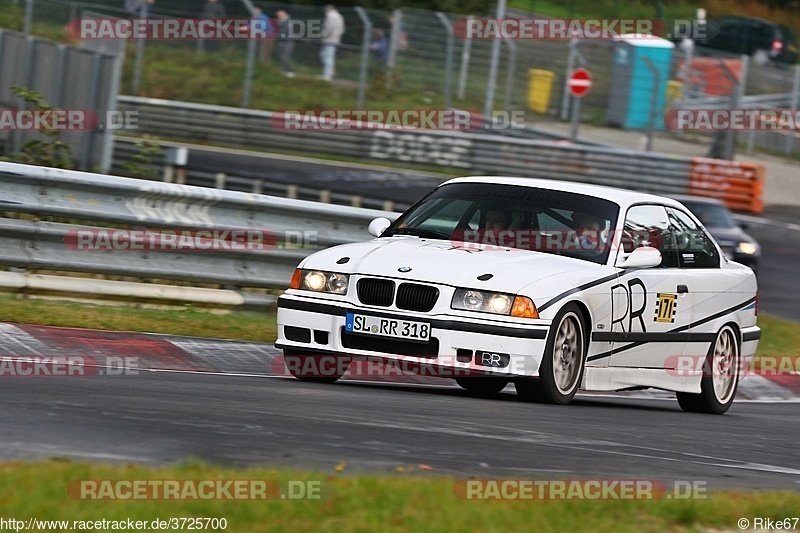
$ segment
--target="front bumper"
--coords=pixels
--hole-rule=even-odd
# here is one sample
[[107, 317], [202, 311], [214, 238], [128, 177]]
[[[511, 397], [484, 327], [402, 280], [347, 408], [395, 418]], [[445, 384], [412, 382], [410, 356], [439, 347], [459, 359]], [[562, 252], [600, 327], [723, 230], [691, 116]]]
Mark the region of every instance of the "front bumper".
[[[433, 370], [441, 377], [455, 377], [480, 374], [507, 376], [537, 376], [550, 324], [542, 319], [531, 325], [514, 322], [477, 318], [468, 320], [463, 317], [435, 315], [369, 307], [329, 299], [283, 294], [278, 301], [278, 348], [323, 355], [344, 355], [410, 363], [420, 363]], [[431, 325], [431, 343], [401, 341], [384, 337], [352, 334], [345, 331], [345, 319], [348, 312], [385, 318], [426, 322]]]

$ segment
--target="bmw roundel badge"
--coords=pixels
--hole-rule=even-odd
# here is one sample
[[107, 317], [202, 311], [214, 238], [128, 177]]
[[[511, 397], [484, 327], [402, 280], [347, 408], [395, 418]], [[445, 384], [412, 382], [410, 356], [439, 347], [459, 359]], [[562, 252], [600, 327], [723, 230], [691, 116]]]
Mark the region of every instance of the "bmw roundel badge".
[[399, 272], [404, 273], [410, 272], [412, 269], [413, 268], [406, 266], [402, 266], [404, 267], [399, 267], [398, 270]]

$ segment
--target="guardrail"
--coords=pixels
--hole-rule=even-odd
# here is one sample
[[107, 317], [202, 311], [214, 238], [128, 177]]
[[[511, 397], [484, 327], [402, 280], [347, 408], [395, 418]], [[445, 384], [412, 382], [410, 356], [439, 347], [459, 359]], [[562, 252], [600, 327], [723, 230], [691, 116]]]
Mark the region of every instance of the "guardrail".
[[[686, 157], [677, 157], [599, 146], [578, 145], [567, 142], [454, 131], [363, 129], [320, 129], [286, 130], [274, 126], [271, 112], [125, 96], [119, 98], [122, 110], [139, 112], [140, 132], [176, 140], [290, 153], [317, 153], [357, 159], [434, 166], [460, 170], [466, 174], [495, 174], [568, 180], [610, 185], [629, 189], [662, 194], [685, 194], [694, 192], [724, 200], [730, 207], [759, 213], [762, 209], [763, 167], [754, 174], [752, 188], [741, 188], [738, 183], [719, 188], [693, 187], [693, 159]], [[741, 163], [722, 162], [718, 165], [707, 165], [706, 179], [726, 183], [732, 169]], [[736, 195], [728, 194], [735, 188]]]
[[[170, 280], [195, 284], [218, 284], [227, 289], [257, 288], [284, 288], [300, 260], [318, 248], [368, 239], [367, 224], [375, 217], [395, 218], [398, 213], [228, 191], [0, 162], [0, 212], [23, 214], [21, 218], [0, 218], [0, 266], [24, 269], [99, 274], [155, 280]], [[172, 231], [176, 234], [206, 235], [216, 231], [222, 240], [210, 249], [187, 250], [178, 248], [138, 246], [122, 228], [156, 232]], [[111, 239], [102, 250], [80, 245], [79, 236], [95, 235], [106, 234]], [[226, 232], [257, 236], [263, 246], [246, 246], [235, 240], [228, 240]], [[31, 219], [41, 217], [57, 217], [58, 223]], [[73, 282], [85, 284], [86, 280], [75, 278]]]

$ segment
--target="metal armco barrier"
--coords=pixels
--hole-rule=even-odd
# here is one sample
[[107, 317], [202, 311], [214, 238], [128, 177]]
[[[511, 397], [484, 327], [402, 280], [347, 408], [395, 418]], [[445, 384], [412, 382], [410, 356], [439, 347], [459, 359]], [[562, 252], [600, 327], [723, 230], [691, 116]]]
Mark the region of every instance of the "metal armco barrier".
[[[270, 112], [124, 96], [119, 98], [121, 109], [139, 112], [140, 133], [176, 140], [304, 154], [315, 153], [378, 161], [435, 166], [459, 170], [464, 174], [489, 174], [557, 179], [615, 186], [628, 189], [663, 194], [699, 194], [718, 197], [717, 191], [694, 186], [693, 159], [597, 146], [578, 145], [562, 141], [529, 139], [495, 134], [420, 130], [339, 130], [323, 129], [287, 131], [274, 126]], [[703, 180], [725, 182], [734, 168], [745, 174], [752, 169], [763, 178], [764, 166], [724, 161], [703, 167]], [[730, 185], [738, 190], [736, 197], [729, 207], [759, 213], [764, 208], [761, 187], [741, 188], [738, 181]]]
[[[368, 239], [367, 224], [376, 217], [396, 218], [397, 213], [235, 192], [0, 162], [0, 211], [66, 219], [69, 224], [0, 217], [0, 266], [102, 274], [201, 283], [221, 284], [227, 287], [284, 288], [300, 260], [319, 248]], [[74, 245], [77, 232], [112, 231], [121, 227], [133, 229], [190, 230], [250, 230], [274, 237], [264, 249], [171, 250], [160, 251], [135, 249], [90, 250]]]

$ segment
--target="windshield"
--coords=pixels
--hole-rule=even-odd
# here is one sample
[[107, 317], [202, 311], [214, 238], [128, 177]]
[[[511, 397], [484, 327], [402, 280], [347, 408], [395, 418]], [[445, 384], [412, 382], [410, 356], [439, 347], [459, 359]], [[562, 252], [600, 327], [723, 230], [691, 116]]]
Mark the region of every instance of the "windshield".
[[609, 253], [608, 241], [613, 232], [619, 209], [617, 205], [609, 201], [575, 193], [528, 187], [479, 183], [455, 183], [438, 188], [411, 208], [393, 223], [381, 236], [409, 235], [424, 238], [449, 240], [458, 245], [498, 246], [550, 253], [583, 259], [598, 263], [605, 263]]
[[701, 222], [703, 225], [709, 228], [722, 228], [729, 229], [737, 226], [729, 210], [725, 206], [701, 202], [696, 203], [692, 202], [683, 202]]

